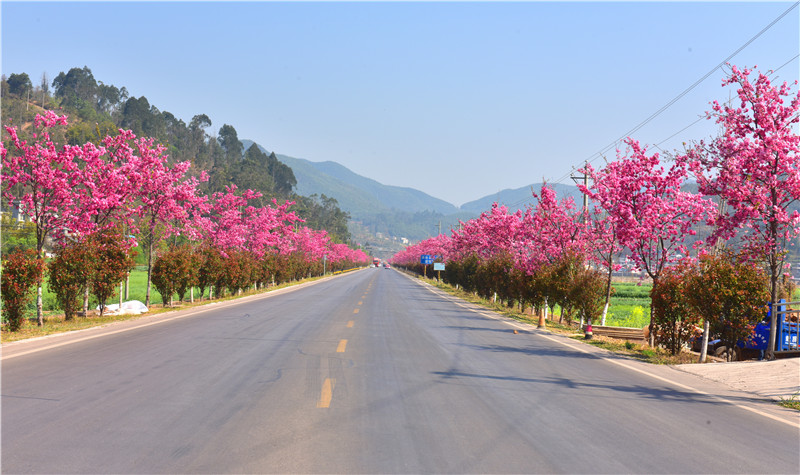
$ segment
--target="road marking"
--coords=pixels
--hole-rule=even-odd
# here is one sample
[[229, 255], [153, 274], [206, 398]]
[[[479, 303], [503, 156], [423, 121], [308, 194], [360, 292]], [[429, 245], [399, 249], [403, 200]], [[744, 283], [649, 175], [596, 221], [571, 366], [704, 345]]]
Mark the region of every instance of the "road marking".
[[[546, 335], [547, 330], [538, 330], [535, 334], [543, 338], [584, 353], [593, 355], [606, 361], [661, 381], [681, 388], [731, 405], [759, 415], [791, 426], [796, 428], [800, 428], [800, 424], [796, 422], [787, 420], [714, 394], [679, 383], [670, 379], [649, 372], [643, 369], [637, 368], [615, 359], [607, 358], [603, 355], [575, 345], [568, 343], [561, 338]], [[453, 297], [435, 289], [430, 285], [407, 276], [410, 279], [431, 292], [458, 306], [478, 314], [501, 322], [513, 327], [524, 329], [529, 329], [534, 325], [526, 325], [525, 327], [515, 322], [506, 320], [506, 318], [498, 314], [490, 315], [486, 315], [484, 310], [474, 308], [456, 301], [457, 297]]]
[[342, 340], [340, 340], [336, 351], [337, 353], [341, 353], [345, 352], [345, 350], [347, 343], [348, 340], [344, 339]]
[[363, 301], [359, 301], [358, 304], [359, 306], [363, 304]]
[[322, 386], [320, 398], [317, 404], [317, 408], [329, 408], [332, 397], [332, 392], [335, 385], [335, 379], [330, 378], [326, 378], [324, 381]]
[[359, 309], [357, 308], [355, 309], [354, 309], [353, 313], [355, 314], [359, 313]]
[[[67, 341], [62, 341], [49, 345], [8, 355], [4, 354], [0, 355], [0, 361], [15, 358], [72, 344], [122, 333], [193, 316], [197, 314], [266, 298], [273, 297], [292, 292], [330, 280], [339, 276], [331, 276], [326, 278], [244, 297], [229, 301], [210, 301], [203, 305], [184, 310], [178, 310], [161, 314], [146, 314], [139, 320], [147, 323], [137, 324], [135, 320], [124, 320], [104, 325], [69, 332], [55, 333], [46, 336], [12, 342], [12, 347], [40, 340], [49, 339], [57, 340], [59, 338], [86, 332], [87, 336]], [[105, 328], [129, 323], [127, 327], [112, 331], [102, 332]], [[101, 331], [101, 334], [87, 334], [95, 331]], [[3, 347], [10, 348], [7, 342]], [[173, 313], [178, 315], [168, 316]]]
[[349, 320], [346, 326], [348, 328], [352, 328], [354, 325], [354, 321], [351, 320], [350, 322]]

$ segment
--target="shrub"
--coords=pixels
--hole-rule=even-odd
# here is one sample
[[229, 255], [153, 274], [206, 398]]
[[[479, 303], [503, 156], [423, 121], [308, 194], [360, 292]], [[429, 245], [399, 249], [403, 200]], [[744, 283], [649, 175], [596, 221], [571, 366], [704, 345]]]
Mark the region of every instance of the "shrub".
[[91, 251], [95, 257], [90, 287], [92, 293], [98, 300], [100, 307], [100, 315], [103, 315], [105, 308], [105, 302], [114, 295], [117, 284], [124, 280], [128, 272], [134, 268], [136, 251], [131, 248], [130, 243], [121, 234], [109, 230], [90, 236], [88, 240]]
[[2, 275], [0, 279], [0, 291], [2, 295], [3, 316], [7, 319], [10, 331], [17, 331], [23, 324], [26, 306], [32, 296], [33, 290], [42, 278], [45, 266], [43, 261], [35, 250], [18, 250], [10, 254], [2, 263]]
[[[205, 291], [205, 289], [215, 285], [222, 271], [222, 256], [219, 250], [213, 247], [202, 247], [199, 251], [195, 251], [198, 255], [197, 259], [198, 265], [196, 284], [199, 287], [201, 296]], [[217, 289], [217, 298], [221, 293], [221, 289]]]
[[655, 342], [665, 347], [674, 355], [678, 354], [683, 346], [692, 335], [699, 321], [688, 300], [687, 278], [693, 270], [691, 264], [683, 263], [664, 270], [652, 288], [651, 295], [654, 320]]
[[739, 339], [744, 339], [750, 334], [755, 323], [765, 317], [765, 304], [769, 299], [769, 280], [763, 270], [739, 255], [725, 250], [719, 256], [707, 255], [701, 256], [697, 265], [687, 278], [686, 289], [690, 304], [699, 315], [708, 320], [710, 327], [710, 334], [720, 339], [729, 349], [733, 348]]
[[172, 296], [175, 292], [178, 286], [178, 281], [185, 272], [185, 262], [177, 257], [173, 251], [169, 251], [158, 256], [153, 264], [151, 275], [151, 281], [161, 295], [163, 306], [172, 306]]
[[578, 268], [571, 285], [570, 299], [574, 307], [578, 309], [589, 324], [598, 319], [602, 314], [606, 298], [606, 274], [596, 269], [588, 269], [584, 267]]
[[58, 306], [64, 311], [66, 320], [72, 320], [81, 304], [80, 299], [88, 285], [94, 264], [94, 254], [86, 243], [71, 243], [59, 247], [55, 258], [50, 261], [49, 268], [48, 284], [51, 291], [55, 293]]

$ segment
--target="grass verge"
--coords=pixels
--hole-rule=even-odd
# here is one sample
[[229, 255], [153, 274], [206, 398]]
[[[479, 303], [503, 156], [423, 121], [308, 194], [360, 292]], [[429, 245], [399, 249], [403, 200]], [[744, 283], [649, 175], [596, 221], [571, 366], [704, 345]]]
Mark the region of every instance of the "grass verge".
[[780, 406], [798, 411], [800, 411], [800, 392], [799, 392], [787, 398], [781, 397], [778, 403]]

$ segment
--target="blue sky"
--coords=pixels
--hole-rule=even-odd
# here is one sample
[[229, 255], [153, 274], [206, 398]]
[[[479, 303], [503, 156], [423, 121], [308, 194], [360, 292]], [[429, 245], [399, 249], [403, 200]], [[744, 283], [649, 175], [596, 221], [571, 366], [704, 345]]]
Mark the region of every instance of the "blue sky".
[[[613, 143], [685, 90], [792, 6], [792, 2], [464, 2], [252, 2], [230, 3], [198, 2], [2, 2], [2, 74], [27, 72], [36, 84], [44, 72], [51, 81], [59, 72], [88, 65], [99, 82], [117, 85], [188, 122], [194, 114], [207, 113], [216, 132], [224, 124], [234, 125], [241, 139], [251, 139], [276, 152], [313, 161], [333, 160], [382, 183], [416, 188], [457, 205], [508, 188], [517, 188], [544, 180], [568, 183], [570, 170], [602, 150], [613, 160]], [[702, 116], [711, 100], [727, 100], [731, 91], [720, 86], [724, 73], [720, 69], [632, 136], [669, 152], [716, 132], [714, 124], [705, 120], [666, 140]], [[795, 81], [799, 76], [800, 6], [795, 8], [730, 61], [734, 64], [768, 70], [785, 66], [776, 73], [780, 81]]]

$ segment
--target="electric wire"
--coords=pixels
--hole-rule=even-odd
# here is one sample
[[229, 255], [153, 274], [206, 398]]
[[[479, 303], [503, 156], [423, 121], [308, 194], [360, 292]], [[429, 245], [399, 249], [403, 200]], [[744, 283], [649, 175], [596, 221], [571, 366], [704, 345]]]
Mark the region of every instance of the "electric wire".
[[[642, 128], [708, 78], [719, 69], [724, 67], [729, 61], [752, 43], [772, 27], [800, 4], [800, 1], [794, 3], [781, 14], [731, 54], [712, 69], [686, 89], [643, 121], [616, 140], [588, 157], [584, 162], [587, 163], [592, 163], [603, 156], [607, 151], [615, 147], [624, 139]], [[573, 172], [575, 168], [574, 169], [550, 183], [561, 183], [569, 177]], [[779, 68], [774, 71], [776, 71], [797, 58], [797, 55]], [[702, 118], [695, 122], [699, 122]]]
[[[663, 151], [660, 147], [661, 145], [687, 130], [703, 120], [707, 120], [707, 116], [703, 115], [678, 131], [666, 138], [653, 145]], [[775, 74], [783, 68], [799, 58], [800, 54], [797, 54], [777, 68], [773, 69], [766, 75], [771, 76]], [[505, 206], [512, 209], [530, 200], [532, 198], [526, 198]], [[573, 166], [573, 170], [564, 175], [557, 180], [549, 182], [551, 183], [561, 183], [575, 171]], [[732, 99], [726, 102], [726, 104], [731, 104]], [[590, 162], [594, 160], [586, 160]], [[794, 5], [800, 4], [799, 2]], [[603, 152], [597, 152], [602, 154]]]

